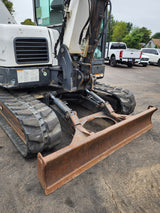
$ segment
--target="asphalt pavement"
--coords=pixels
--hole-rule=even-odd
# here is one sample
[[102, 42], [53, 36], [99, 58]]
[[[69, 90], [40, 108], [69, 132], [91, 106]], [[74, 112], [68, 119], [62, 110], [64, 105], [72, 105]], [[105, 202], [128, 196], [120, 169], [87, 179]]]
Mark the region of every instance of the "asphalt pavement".
[[[0, 127], [0, 213], [88, 213], [159, 213], [160, 211], [160, 110], [153, 115], [153, 128], [143, 135], [133, 141], [124, 147], [120, 149], [96, 165], [48, 196], [45, 196], [44, 192], [40, 185], [36, 176], [36, 159], [28, 160], [23, 159], [2, 129]], [[137, 66], [130, 68], [124, 66], [120, 66], [113, 68], [106, 64], [105, 77], [101, 82], [115, 86], [131, 90], [134, 94], [136, 98], [137, 105], [135, 110], [135, 114], [145, 110], [150, 104], [160, 108], [160, 67], [154, 66], [143, 67]]]

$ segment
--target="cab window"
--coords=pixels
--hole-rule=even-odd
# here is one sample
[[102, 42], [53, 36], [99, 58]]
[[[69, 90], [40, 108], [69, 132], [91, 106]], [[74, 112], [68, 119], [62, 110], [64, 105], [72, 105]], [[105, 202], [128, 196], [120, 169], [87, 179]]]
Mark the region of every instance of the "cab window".
[[153, 54], [158, 55], [158, 54], [157, 50], [153, 50]]
[[63, 20], [63, 12], [64, 0], [35, 0], [35, 6], [36, 14], [35, 14], [37, 22], [38, 25], [47, 26], [57, 25], [61, 25]]
[[111, 45], [111, 49], [126, 49], [126, 45], [121, 43], [114, 43]]

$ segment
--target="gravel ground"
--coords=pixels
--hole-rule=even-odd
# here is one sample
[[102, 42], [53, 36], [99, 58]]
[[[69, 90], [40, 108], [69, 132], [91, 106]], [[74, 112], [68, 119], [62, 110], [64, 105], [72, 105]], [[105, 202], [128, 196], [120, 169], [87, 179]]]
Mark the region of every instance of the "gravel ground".
[[[1, 191], [0, 196], [0, 213], [64, 213], [136, 213], [146, 212], [151, 213], [156, 213], [160, 212], [160, 138], [159, 134], [160, 126], [160, 113], [158, 110], [153, 117], [153, 129], [133, 141], [79, 176], [48, 196], [45, 196], [36, 176], [36, 159], [28, 160], [23, 159], [18, 152], [5, 133], [0, 128], [0, 187]], [[160, 106], [160, 67], [153, 66], [143, 67], [135, 66], [131, 69], [124, 66], [120, 66], [115, 68], [106, 65], [105, 78], [101, 81], [107, 84], [125, 88], [131, 90], [135, 95], [137, 103], [135, 113], [145, 110], [149, 105]]]

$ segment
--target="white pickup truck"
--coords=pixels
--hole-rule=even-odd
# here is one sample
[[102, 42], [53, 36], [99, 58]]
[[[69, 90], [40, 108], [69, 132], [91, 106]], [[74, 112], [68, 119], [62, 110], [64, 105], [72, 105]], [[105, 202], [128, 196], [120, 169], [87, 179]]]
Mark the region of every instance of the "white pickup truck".
[[105, 60], [108, 60], [111, 66], [114, 67], [118, 64], [116, 63], [125, 64], [129, 66], [127, 67], [132, 67], [136, 59], [140, 59], [141, 57], [141, 52], [140, 50], [132, 49], [128, 49], [125, 43], [121, 42], [109, 42], [111, 43], [106, 43], [106, 47]]

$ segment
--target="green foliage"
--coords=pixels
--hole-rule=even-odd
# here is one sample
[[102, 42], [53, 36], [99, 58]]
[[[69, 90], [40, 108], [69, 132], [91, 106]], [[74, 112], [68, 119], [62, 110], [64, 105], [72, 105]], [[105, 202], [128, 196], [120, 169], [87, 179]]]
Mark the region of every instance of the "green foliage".
[[146, 27], [141, 27], [143, 28], [139, 28], [139, 32], [143, 34], [142, 37], [142, 38], [141, 42], [144, 43], [148, 43], [149, 39], [150, 41], [151, 33], [152, 33], [150, 29], [149, 31]]
[[14, 11], [13, 7], [13, 3], [10, 1], [6, 0], [2, 0], [2, 1], [11, 14], [12, 16]]
[[152, 38], [159, 39], [160, 39], [160, 32], [155, 33], [152, 37]]
[[133, 24], [129, 22], [125, 22], [121, 21], [122, 22], [115, 21], [114, 17], [112, 15], [111, 18], [111, 23], [109, 24], [108, 25], [107, 38], [107, 42], [112, 41], [119, 41], [120, 39], [120, 42], [122, 38], [129, 33], [130, 33], [130, 32], [132, 28]]
[[127, 30], [129, 34], [132, 29], [133, 25], [131, 22], [130, 22], [128, 22], [127, 25]]
[[[115, 21], [113, 15], [111, 18], [111, 22], [110, 26], [108, 26], [107, 38], [107, 42], [110, 41], [125, 42], [129, 48], [137, 48], [137, 49], [141, 48], [141, 44], [139, 43], [145, 43], [146, 45], [150, 39], [151, 35], [151, 31], [149, 30], [145, 27], [140, 28], [138, 27], [133, 28], [133, 24], [131, 22]], [[157, 39], [159, 37], [160, 39], [160, 32], [154, 35]], [[109, 32], [110, 30], [110, 34]]]
[[139, 32], [139, 29], [137, 28], [135, 28], [132, 32], [124, 37], [122, 41], [126, 43], [128, 48], [134, 48], [139, 49], [140, 47], [140, 43], [142, 39], [143, 34]]
[[116, 41], [118, 42], [122, 41], [122, 40], [128, 33], [127, 27], [127, 23], [120, 21], [122, 22], [118, 22], [118, 20], [114, 25], [114, 27], [112, 37], [112, 41]]
[[28, 18], [29, 19], [25, 19], [24, 22], [21, 22], [22, 25], [35, 25], [32, 21], [32, 20]]
[[132, 48], [140, 49], [141, 48], [141, 44], [139, 43], [147, 43], [150, 39], [151, 31], [144, 27], [140, 28], [137, 27], [133, 29], [130, 34], [127, 35], [121, 40], [127, 44], [127, 47]]

